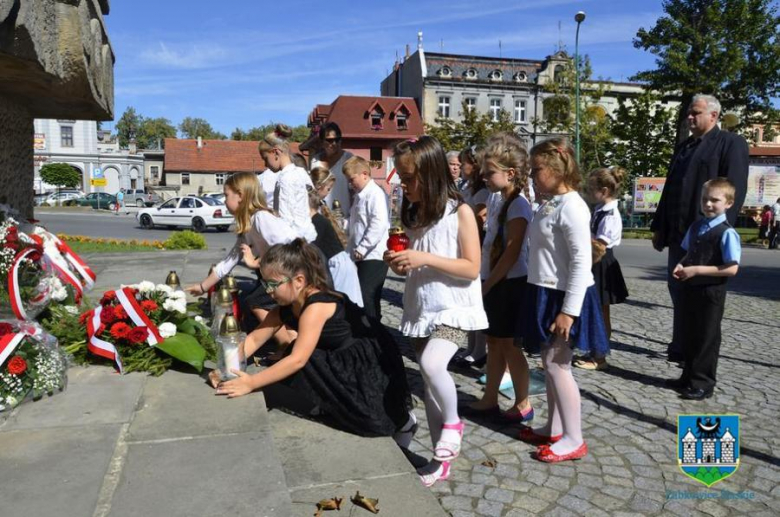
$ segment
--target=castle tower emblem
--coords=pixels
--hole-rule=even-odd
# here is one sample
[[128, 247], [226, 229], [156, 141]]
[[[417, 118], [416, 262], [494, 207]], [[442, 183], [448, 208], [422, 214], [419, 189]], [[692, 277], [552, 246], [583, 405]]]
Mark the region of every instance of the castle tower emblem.
[[681, 469], [685, 474], [709, 487], [733, 474], [739, 466], [739, 415], [679, 415], [678, 420], [678, 463]]

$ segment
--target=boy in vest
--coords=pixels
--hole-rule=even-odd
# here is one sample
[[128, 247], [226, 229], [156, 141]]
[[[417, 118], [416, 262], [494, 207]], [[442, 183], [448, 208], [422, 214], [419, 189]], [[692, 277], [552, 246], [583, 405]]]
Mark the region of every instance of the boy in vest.
[[734, 203], [735, 187], [728, 179], [720, 177], [708, 181], [703, 185], [701, 207], [704, 217], [691, 225], [681, 243], [686, 254], [673, 271], [673, 276], [682, 282], [681, 301], [683, 316], [683, 351], [685, 359], [683, 372], [681, 378], [667, 381], [667, 386], [679, 390], [683, 399], [702, 400], [711, 397], [716, 383], [716, 372], [721, 340], [721, 323], [724, 311], [727, 278], [737, 273], [741, 254], [740, 237], [726, 220], [726, 212]]

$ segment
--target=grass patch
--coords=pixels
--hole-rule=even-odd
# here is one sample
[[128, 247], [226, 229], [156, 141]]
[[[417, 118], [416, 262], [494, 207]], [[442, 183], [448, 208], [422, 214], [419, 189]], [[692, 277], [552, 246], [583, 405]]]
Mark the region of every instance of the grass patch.
[[77, 253], [141, 252], [166, 249], [165, 242], [157, 240], [124, 240], [116, 239], [96, 238], [84, 236], [72, 236], [59, 234], [58, 237], [65, 242]]
[[[649, 228], [629, 228], [623, 230], [622, 238], [627, 239], [652, 239], [652, 233]], [[741, 242], [744, 244], [751, 243], [756, 243], [758, 240], [758, 228], [736, 228], [737, 233], [740, 235]]]

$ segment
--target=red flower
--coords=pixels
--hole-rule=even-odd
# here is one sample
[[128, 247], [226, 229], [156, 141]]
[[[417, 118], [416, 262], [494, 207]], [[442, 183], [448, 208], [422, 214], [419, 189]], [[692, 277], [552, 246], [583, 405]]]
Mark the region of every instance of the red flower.
[[13, 333], [15, 328], [11, 325], [3, 322], [4, 323], [0, 323], [0, 336], [2, 336]]
[[115, 322], [117, 319], [114, 311], [114, 307], [110, 306], [104, 306], [102, 310], [100, 315], [100, 319], [102, 323], [108, 325]]
[[13, 375], [20, 375], [24, 373], [27, 369], [27, 363], [22, 357], [18, 356], [13, 356], [10, 360], [7, 367], [8, 372]]
[[148, 337], [148, 331], [147, 327], [140, 327], [140, 326], [131, 329], [127, 337], [127, 338], [131, 343], [136, 344], [143, 342]]
[[113, 324], [110, 330], [110, 335], [116, 339], [122, 339], [127, 338], [131, 330], [132, 330], [130, 326], [123, 322], [120, 322]]
[[89, 312], [82, 313], [79, 317], [79, 324], [83, 326], [84, 325], [86, 325], [87, 320], [92, 317], [93, 313], [93, 311], [87, 311]]
[[145, 300], [140, 303], [141, 308], [147, 313], [151, 313], [159, 308], [158, 304], [153, 300]]
[[127, 313], [123, 307], [119, 305], [113, 307], [114, 315], [117, 321], [118, 320], [125, 320], [129, 317]]
[[115, 291], [106, 291], [101, 299], [100, 303], [105, 306], [106, 305], [116, 299], [116, 296]]

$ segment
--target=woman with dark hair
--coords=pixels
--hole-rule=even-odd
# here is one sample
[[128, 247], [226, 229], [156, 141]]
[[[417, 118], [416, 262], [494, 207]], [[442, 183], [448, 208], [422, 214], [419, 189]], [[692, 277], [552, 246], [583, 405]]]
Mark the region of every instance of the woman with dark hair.
[[319, 135], [322, 146], [322, 150], [316, 155], [312, 161], [311, 167], [326, 166], [333, 175], [336, 181], [333, 188], [324, 201], [329, 208], [333, 208], [333, 201], [339, 201], [343, 215], [348, 216], [351, 206], [351, 200], [347, 181], [343, 173], [343, 163], [354, 155], [342, 149], [342, 133], [340, 127], [334, 122], [329, 122], [321, 127]]
[[297, 337], [282, 359], [254, 375], [234, 370], [238, 378], [220, 383], [215, 375], [209, 375], [219, 394], [232, 399], [281, 382], [293, 390], [297, 412], [309, 416], [320, 415], [339, 428], [362, 436], [392, 436], [402, 447], [408, 447], [416, 425], [411, 409], [411, 397], [400, 352], [393, 338], [382, 325], [365, 317], [362, 310], [342, 295], [328, 288], [325, 265], [318, 250], [301, 239], [271, 247], [263, 257], [260, 266], [265, 290], [278, 304], [240, 346], [247, 357], [262, 346], [283, 326], [297, 330]]

